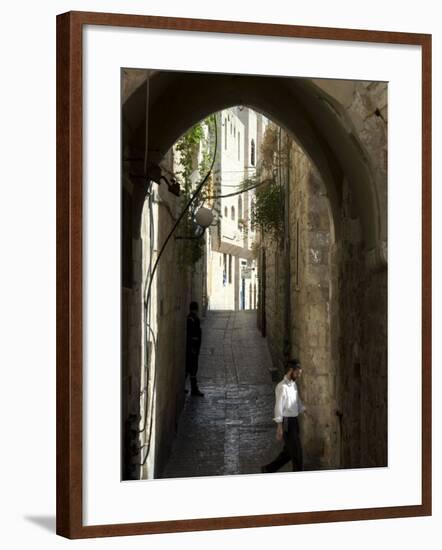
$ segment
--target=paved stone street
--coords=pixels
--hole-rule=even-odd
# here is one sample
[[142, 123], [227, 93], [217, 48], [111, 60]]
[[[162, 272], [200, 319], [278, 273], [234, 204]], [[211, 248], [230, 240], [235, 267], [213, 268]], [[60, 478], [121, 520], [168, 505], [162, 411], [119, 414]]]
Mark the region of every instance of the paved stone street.
[[[266, 341], [256, 329], [256, 311], [209, 311], [202, 324], [203, 338], [198, 375], [199, 386], [205, 397], [194, 397], [188, 394], [179, 424], [178, 431], [170, 459], [162, 476], [166, 478], [260, 473], [260, 466], [274, 458], [281, 448], [275, 437], [275, 426], [273, 422], [274, 390], [271, 374], [271, 361]], [[290, 470], [289, 463], [283, 470]]]

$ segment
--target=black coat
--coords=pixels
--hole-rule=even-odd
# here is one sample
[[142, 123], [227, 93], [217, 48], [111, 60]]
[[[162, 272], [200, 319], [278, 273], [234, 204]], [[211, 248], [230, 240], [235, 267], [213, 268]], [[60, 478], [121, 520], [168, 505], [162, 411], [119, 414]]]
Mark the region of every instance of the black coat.
[[202, 338], [202, 334], [199, 317], [194, 313], [189, 313], [187, 317], [186, 347], [186, 356], [193, 356], [198, 355], [200, 350]]

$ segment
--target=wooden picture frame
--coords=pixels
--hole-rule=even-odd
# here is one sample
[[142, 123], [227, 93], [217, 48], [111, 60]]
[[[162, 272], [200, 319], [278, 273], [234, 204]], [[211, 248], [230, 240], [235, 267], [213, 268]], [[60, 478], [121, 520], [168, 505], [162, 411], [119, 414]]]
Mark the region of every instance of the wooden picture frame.
[[[82, 538], [267, 526], [421, 516], [431, 515], [431, 35], [393, 32], [311, 27], [272, 24], [81, 12], [70, 12], [57, 16], [57, 533], [68, 538]], [[189, 518], [184, 520], [154, 521], [99, 525], [83, 525], [82, 517], [83, 511], [83, 305], [82, 190], [83, 154], [83, 75], [82, 58], [83, 48], [82, 29], [86, 25], [249, 35], [421, 46], [422, 52], [422, 501], [420, 505], [335, 510], [209, 518]]]

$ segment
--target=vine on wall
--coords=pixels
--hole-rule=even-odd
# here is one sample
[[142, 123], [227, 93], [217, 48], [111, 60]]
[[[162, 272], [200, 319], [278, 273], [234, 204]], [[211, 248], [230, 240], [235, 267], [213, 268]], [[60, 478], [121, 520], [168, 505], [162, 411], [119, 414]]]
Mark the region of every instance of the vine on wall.
[[256, 197], [252, 207], [252, 223], [259, 226], [263, 236], [268, 235], [274, 240], [279, 241], [284, 231], [284, 188], [273, 180], [257, 190], [255, 195]]
[[244, 188], [256, 185], [255, 198], [251, 206], [251, 219], [252, 225], [258, 226], [263, 237], [267, 236], [273, 240], [280, 241], [284, 232], [284, 204], [285, 196], [284, 183], [276, 181], [276, 175], [281, 172], [282, 157], [278, 148], [279, 144], [278, 135], [278, 127], [270, 123], [266, 128], [261, 149], [261, 160], [262, 172], [251, 178], [243, 181]]
[[[181, 189], [181, 207], [184, 208], [192, 197], [199, 182], [206, 176], [211, 164], [213, 153], [213, 115], [211, 115], [195, 125], [190, 129], [179, 139], [174, 148], [178, 155], [179, 169], [176, 173]], [[205, 203], [212, 192], [213, 183], [211, 175], [208, 180], [190, 207], [188, 213], [181, 222], [179, 230], [180, 235], [186, 237], [194, 237], [196, 228], [194, 217], [196, 211]], [[193, 239], [185, 238], [180, 241], [179, 252], [179, 265], [193, 267], [203, 255], [205, 239], [202, 237]]]

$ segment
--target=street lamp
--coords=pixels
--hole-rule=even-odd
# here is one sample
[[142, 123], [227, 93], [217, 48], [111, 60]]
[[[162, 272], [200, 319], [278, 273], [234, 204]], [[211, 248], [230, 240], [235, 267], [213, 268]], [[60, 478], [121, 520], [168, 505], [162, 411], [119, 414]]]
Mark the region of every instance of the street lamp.
[[197, 224], [203, 228], [204, 228], [204, 230], [212, 224], [214, 218], [213, 211], [205, 207], [201, 207], [196, 213], [195, 216], [195, 220]]
[[212, 224], [214, 218], [213, 211], [205, 207], [202, 207], [196, 212], [194, 217], [196, 224], [195, 234], [192, 236], [175, 236], [175, 239], [186, 239], [184, 240], [193, 239], [197, 239], [201, 238], [204, 234], [205, 230]]

